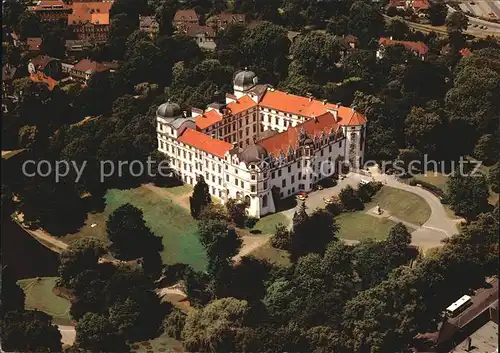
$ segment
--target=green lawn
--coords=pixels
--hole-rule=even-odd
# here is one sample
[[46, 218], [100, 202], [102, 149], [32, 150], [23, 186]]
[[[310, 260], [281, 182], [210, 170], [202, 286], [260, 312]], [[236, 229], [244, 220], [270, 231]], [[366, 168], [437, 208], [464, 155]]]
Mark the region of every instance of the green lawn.
[[267, 242], [262, 246], [253, 251], [251, 255], [259, 259], [268, 261], [270, 263], [287, 267], [291, 265], [289, 257], [289, 253], [286, 251], [273, 248], [269, 242]]
[[41, 277], [40, 279], [34, 278], [19, 280], [17, 283], [23, 290], [25, 294], [25, 309], [30, 310], [36, 309], [40, 311], [44, 312], [53, 317], [54, 323], [62, 325], [71, 325], [70, 308], [70, 303], [67, 299], [57, 296], [53, 292], [56, 283], [57, 277]]
[[447, 184], [448, 176], [446, 176], [442, 174], [437, 172], [435, 173], [431, 171], [425, 175], [421, 174], [422, 175], [416, 175], [415, 178], [418, 181], [416, 182], [421, 181], [426, 182], [440, 188], [443, 192], [447, 192]]
[[393, 188], [385, 185], [375, 196], [369, 204], [365, 205], [367, 211], [378, 203], [382, 209], [388, 210], [390, 214], [404, 221], [410, 222], [418, 225], [426, 222], [430, 216], [431, 212], [430, 206], [427, 203], [423, 198], [413, 193], [404, 190]]
[[368, 238], [374, 238], [372, 239], [382, 240], [387, 238], [390, 228], [396, 224], [396, 223], [388, 219], [375, 217], [367, 214], [363, 211], [353, 212], [343, 213], [336, 217], [337, 222], [340, 227], [338, 237], [342, 239], [355, 240], [360, 240]]
[[275, 214], [266, 215], [260, 219], [252, 230], [253, 231], [257, 230], [260, 231], [260, 234], [274, 234], [277, 225], [280, 223], [288, 227], [289, 221], [287, 217], [281, 213], [273, 213]]
[[184, 185], [172, 187], [168, 188], [168, 192], [176, 196], [182, 196], [188, 193], [191, 194], [193, 190], [193, 187], [189, 184], [182, 184]]
[[[197, 224], [186, 209], [175, 203], [169, 198], [163, 195], [161, 196], [143, 186], [134, 189], [124, 190], [111, 189], [106, 194], [106, 206], [104, 211], [100, 213], [90, 214], [84, 227], [76, 234], [64, 236], [62, 240], [67, 241], [88, 236], [94, 236], [106, 239], [105, 225], [110, 213], [123, 204], [130, 203], [143, 211], [145, 220], [147, 224], [157, 236], [162, 236], [164, 249], [161, 255], [165, 264], [184, 263], [191, 265], [195, 270], [204, 270], [208, 264], [205, 252], [199, 241], [197, 233]], [[91, 229], [93, 223], [98, 225]], [[179, 195], [184, 194], [177, 189]], [[170, 188], [169, 191], [176, 188]]]

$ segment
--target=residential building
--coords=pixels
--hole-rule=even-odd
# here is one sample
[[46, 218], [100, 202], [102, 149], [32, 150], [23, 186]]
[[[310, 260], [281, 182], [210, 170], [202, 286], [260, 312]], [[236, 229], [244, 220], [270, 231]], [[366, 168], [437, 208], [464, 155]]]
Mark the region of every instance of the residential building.
[[421, 42], [402, 41], [396, 40], [392, 40], [392, 38], [385, 38], [383, 37], [379, 39], [379, 48], [376, 53], [378, 60], [384, 56], [384, 48], [388, 46], [395, 45], [403, 45], [407, 49], [413, 52], [417, 56], [423, 60], [425, 60], [425, 58], [429, 49], [425, 43]]
[[249, 215], [259, 217], [276, 211], [278, 201], [302, 191], [309, 192], [318, 181], [337, 172], [339, 163], [348, 163], [357, 168], [363, 163], [366, 128], [366, 118], [354, 109], [276, 90], [268, 85], [259, 84], [255, 73], [245, 70], [236, 74], [233, 82], [234, 94], [227, 94], [224, 100], [218, 93], [216, 101], [208, 106], [206, 110], [192, 109], [190, 117], [175, 103], [169, 101], [159, 106], [156, 113], [157, 117], [158, 149], [169, 157], [171, 166], [185, 183], [194, 185], [200, 176], [208, 183], [210, 194], [224, 203], [229, 199], [245, 200], [249, 206]]
[[179, 10], [175, 13], [174, 18], [172, 22], [174, 28], [181, 32], [186, 32], [188, 27], [199, 24], [199, 17], [194, 9], [189, 9], [185, 10]]
[[152, 38], [158, 34], [159, 33], [159, 29], [160, 27], [158, 22], [154, 16], [143, 16], [139, 15], [140, 30], [145, 32], [149, 34]]
[[59, 79], [62, 72], [62, 68], [60, 60], [56, 58], [51, 57], [44, 55], [40, 55], [33, 58], [29, 61], [28, 66], [28, 71], [30, 74], [41, 73], [48, 77], [53, 77], [51, 78]]
[[57, 21], [61, 19], [67, 19], [69, 14], [73, 11], [71, 5], [67, 5], [64, 1], [60, 0], [42, 0], [37, 2], [36, 2], [34, 6], [28, 6], [28, 10], [33, 12], [37, 14], [42, 22], [45, 21]]
[[75, 81], [80, 82], [87, 84], [89, 79], [94, 73], [101, 72], [114, 72], [118, 67], [117, 63], [103, 62], [101, 63], [87, 59], [83, 59], [74, 65], [70, 70], [70, 75], [71, 79]]
[[214, 28], [209, 26], [193, 25], [188, 27], [186, 33], [189, 37], [194, 38], [199, 47], [205, 49], [211, 50], [215, 50], [216, 46], [215, 40], [216, 34]]
[[42, 43], [42, 39], [38, 37], [28, 37], [26, 40], [26, 46], [28, 51], [34, 53], [38, 52], [40, 51], [40, 47]]
[[65, 47], [67, 52], [81, 52], [81, 51], [90, 49], [92, 47], [92, 43], [86, 40], [66, 40], [65, 43]]
[[224, 12], [217, 14], [213, 17], [212, 21], [215, 26], [219, 31], [224, 29], [229, 25], [237, 24], [241, 25], [245, 25], [246, 23], [246, 18], [244, 14], [233, 13], [229, 12]]
[[93, 42], [103, 42], [107, 40], [109, 31], [110, 22], [109, 11], [112, 5], [112, 2], [80, 2], [73, 4], [73, 12], [68, 17], [68, 26], [73, 32], [78, 40], [83, 40]]

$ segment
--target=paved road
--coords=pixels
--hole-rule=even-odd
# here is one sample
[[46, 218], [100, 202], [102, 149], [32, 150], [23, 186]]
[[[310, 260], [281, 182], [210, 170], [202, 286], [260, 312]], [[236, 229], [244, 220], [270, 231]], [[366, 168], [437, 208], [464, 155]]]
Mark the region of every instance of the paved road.
[[[468, 34], [477, 35], [492, 35], [496, 36], [500, 35], [500, 24], [484, 20], [474, 17], [465, 14], [469, 21], [469, 25], [467, 31]], [[449, 14], [458, 11], [449, 5], [447, 5]], [[483, 30], [473, 26], [475, 25], [480, 26], [486, 26], [488, 30]]]
[[[425, 249], [441, 246], [443, 240], [457, 233], [457, 225], [460, 221], [450, 219], [439, 199], [434, 195], [428, 191], [419, 187], [406, 185], [398, 181], [393, 177], [377, 173], [376, 170], [372, 169], [372, 175], [374, 179], [392, 187], [408, 191], [421, 196], [428, 203], [431, 210], [431, 214], [428, 220], [421, 226], [413, 224], [407, 224], [411, 228], [415, 229], [412, 233], [412, 244]], [[370, 178], [356, 173], [350, 173], [345, 179], [341, 181], [334, 187], [312, 192], [306, 200], [306, 204], [309, 213], [320, 207], [324, 207], [323, 198], [338, 194], [342, 188], [348, 185], [356, 187], [361, 179], [370, 180]], [[291, 209], [281, 212], [291, 220], [296, 209]], [[355, 241], [349, 241], [349, 243], [355, 243]]]

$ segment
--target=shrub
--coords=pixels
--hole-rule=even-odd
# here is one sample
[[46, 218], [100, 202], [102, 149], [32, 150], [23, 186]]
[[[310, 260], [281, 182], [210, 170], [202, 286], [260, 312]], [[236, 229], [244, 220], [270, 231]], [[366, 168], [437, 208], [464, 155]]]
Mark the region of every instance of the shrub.
[[249, 216], [245, 221], [245, 227], [248, 228], [253, 229], [257, 222], [258, 222], [258, 218]]
[[362, 210], [364, 209], [364, 205], [362, 199], [359, 197], [357, 192], [349, 185], [340, 191], [339, 196], [341, 202], [344, 209], [350, 211], [358, 210]]
[[174, 263], [176, 264], [169, 265], [165, 265], [165, 268], [163, 274], [166, 278], [166, 282], [169, 284], [173, 284], [178, 282], [179, 280], [183, 279], [186, 272], [189, 267], [190, 266], [185, 264], [179, 263]]
[[180, 310], [176, 308], [174, 308], [164, 321], [163, 324], [164, 332], [170, 337], [174, 338], [178, 340], [181, 339], [181, 334], [185, 324], [186, 319], [186, 315]]
[[275, 231], [274, 235], [271, 236], [270, 241], [271, 245], [275, 248], [284, 250], [288, 250], [290, 248], [291, 240], [291, 236], [289, 231], [286, 226], [282, 225], [284, 224], [279, 223], [276, 227], [276, 231]]
[[338, 202], [333, 202], [327, 205], [325, 208], [332, 216], [336, 216], [342, 213], [343, 210], [341, 202], [340, 201]]

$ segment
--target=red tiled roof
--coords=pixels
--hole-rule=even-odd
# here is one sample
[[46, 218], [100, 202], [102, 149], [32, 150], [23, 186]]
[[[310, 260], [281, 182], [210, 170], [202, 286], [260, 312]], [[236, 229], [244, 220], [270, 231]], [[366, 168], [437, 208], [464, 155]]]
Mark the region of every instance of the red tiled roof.
[[195, 37], [197, 34], [201, 33], [205, 33], [209, 37], [215, 37], [215, 31], [213, 27], [207, 26], [196, 25], [192, 25], [187, 28], [187, 35], [191, 37]]
[[178, 137], [178, 141], [186, 144], [224, 159], [224, 154], [233, 148], [232, 144], [225, 142], [221, 140], [215, 139], [205, 134], [189, 128], [186, 128], [182, 134]]
[[228, 12], [224, 12], [220, 13], [215, 15], [215, 16], [219, 21], [231, 23], [229, 22], [236, 22], [234, 23], [243, 22], [244, 24], [246, 18], [245, 14], [241, 14]]
[[251, 108], [256, 106], [258, 104], [249, 97], [249, 96], [246, 95], [236, 100], [236, 102], [231, 102], [226, 105], [226, 106], [230, 111], [233, 114], [238, 114]]
[[389, 6], [396, 7], [405, 7], [406, 5], [406, 1], [404, 0], [390, 0], [389, 2]]
[[44, 70], [48, 63], [54, 60], [58, 60], [58, 59], [50, 57], [50, 56], [43, 55], [39, 55], [39, 56], [34, 57], [31, 61], [37, 70]]
[[31, 51], [36, 51], [40, 50], [40, 46], [42, 43], [42, 39], [38, 37], [29, 37], [28, 39], [27, 37], [27, 42], [28, 50]]
[[459, 51], [459, 54], [460, 52], [461, 56], [466, 57], [472, 55], [472, 53], [468, 48], [464, 48]]
[[109, 25], [110, 22], [109, 17], [109, 13], [112, 3], [110, 2], [83, 2], [79, 3], [73, 3], [73, 11], [68, 17], [68, 25], [72, 25], [83, 24], [89, 22], [95, 24], [105, 25]]
[[44, 75], [44, 74], [40, 72], [38, 73], [34, 73], [30, 74], [30, 79], [35, 82], [45, 83], [48, 87], [49, 90], [53, 90], [55, 86], [57, 86], [59, 82], [50, 77]]
[[302, 127], [306, 133], [310, 138], [321, 135], [322, 132], [329, 133], [338, 129], [338, 124], [335, 120], [334, 115], [328, 112], [327, 113], [305, 122], [294, 127], [289, 128], [283, 132], [257, 142], [257, 144], [265, 148], [269, 154], [272, 154], [276, 156], [282, 151], [286, 154], [289, 147], [296, 148]]
[[379, 45], [387, 46], [400, 44], [404, 46], [409, 50], [416, 52], [420, 55], [424, 56], [428, 51], [429, 49], [425, 43], [421, 42], [400, 41], [382, 37], [382, 38], [379, 39]]
[[197, 20], [198, 22], [199, 18], [197, 14], [194, 9], [189, 9], [185, 10], [179, 10], [175, 13], [174, 17], [174, 21], [178, 21]]
[[38, 1], [35, 6], [30, 6], [29, 9], [34, 11], [49, 10], [67, 10], [71, 9], [71, 6], [64, 3], [64, 1], [60, 0], [44, 0], [42, 1]]
[[207, 127], [211, 126], [216, 123], [222, 121], [222, 115], [217, 112], [219, 111], [215, 110], [210, 110], [201, 115], [197, 116], [195, 119], [197, 128], [202, 129], [209, 128]]
[[110, 69], [109, 65], [89, 60], [90, 59], [83, 59], [73, 66], [73, 70], [78, 71], [85, 72], [89, 71], [92, 73], [105, 71]]
[[410, 6], [416, 10], [424, 10], [429, 9], [430, 5], [428, 0], [413, 0]]

